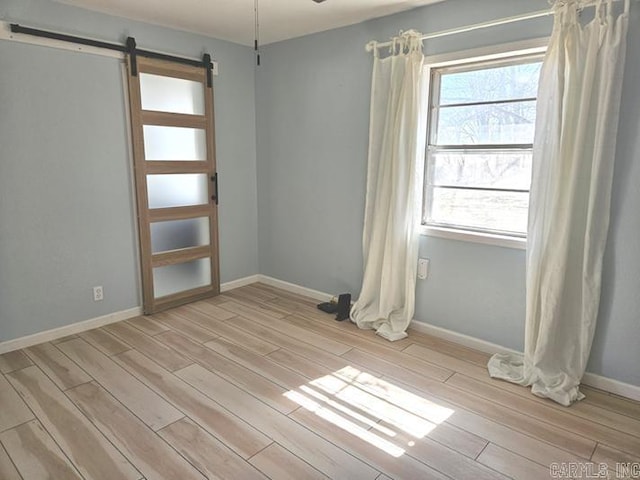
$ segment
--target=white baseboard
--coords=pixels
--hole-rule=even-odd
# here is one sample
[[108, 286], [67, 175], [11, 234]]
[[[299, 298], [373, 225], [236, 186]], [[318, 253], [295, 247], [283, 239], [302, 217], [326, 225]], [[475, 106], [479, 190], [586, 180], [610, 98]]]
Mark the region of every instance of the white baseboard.
[[637, 401], [640, 401], [640, 387], [613, 379], [588, 372], [586, 372], [583, 377], [582, 382], [583, 384]]
[[410, 328], [422, 333], [430, 335], [470, 348], [486, 353], [492, 354], [497, 353], [505, 353], [520, 354], [521, 352], [490, 342], [443, 328], [431, 325], [414, 319], [410, 324]]
[[0, 343], [0, 354], [24, 348], [82, 332], [142, 315], [142, 310], [140, 306], [129, 309], [82, 321], [56, 328], [14, 339]]
[[254, 283], [259, 282], [259, 278], [261, 275], [257, 274], [241, 278], [231, 281], [220, 284], [220, 291], [224, 292]]
[[[411, 324], [411, 328], [419, 332], [427, 334], [490, 354], [500, 353], [523, 354], [521, 352], [486, 341], [439, 327], [433, 326], [419, 321], [413, 320]], [[581, 380], [583, 384], [634, 400], [640, 401], [640, 387], [602, 376], [592, 373], [586, 372]]]
[[331, 299], [332, 295], [327, 293], [305, 287], [277, 279], [276, 278], [260, 274], [258, 281], [262, 283], [294, 293], [312, 298], [316, 300], [327, 301]]

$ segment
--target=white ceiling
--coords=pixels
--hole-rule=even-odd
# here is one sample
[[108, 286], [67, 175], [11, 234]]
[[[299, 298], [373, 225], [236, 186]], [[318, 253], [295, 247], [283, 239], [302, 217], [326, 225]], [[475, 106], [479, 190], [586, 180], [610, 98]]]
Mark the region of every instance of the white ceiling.
[[[198, 33], [246, 45], [253, 45], [254, 35], [254, 0], [56, 0], [58, 2], [119, 16]], [[260, 36], [260, 43], [265, 44], [348, 25], [433, 3], [444, 0], [328, 0], [318, 5], [312, 0], [259, 0]]]

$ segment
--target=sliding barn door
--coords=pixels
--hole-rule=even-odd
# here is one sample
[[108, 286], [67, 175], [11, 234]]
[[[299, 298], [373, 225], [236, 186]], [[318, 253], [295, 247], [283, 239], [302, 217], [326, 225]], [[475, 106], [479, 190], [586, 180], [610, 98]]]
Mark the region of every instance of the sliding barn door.
[[205, 68], [137, 57], [134, 75], [129, 61], [128, 76], [141, 259], [144, 312], [148, 314], [219, 293], [218, 241], [217, 226], [217, 179], [215, 163], [215, 150], [212, 87], [207, 85], [207, 73]]

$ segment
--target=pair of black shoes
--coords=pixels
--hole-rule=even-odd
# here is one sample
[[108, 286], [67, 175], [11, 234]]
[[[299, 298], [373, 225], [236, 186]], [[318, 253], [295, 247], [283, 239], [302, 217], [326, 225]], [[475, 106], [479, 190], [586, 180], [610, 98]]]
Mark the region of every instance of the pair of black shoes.
[[336, 313], [336, 321], [342, 321], [349, 318], [350, 311], [351, 305], [351, 295], [348, 293], [339, 295], [337, 303], [329, 302], [325, 302], [317, 305], [317, 308], [327, 313], [331, 314]]

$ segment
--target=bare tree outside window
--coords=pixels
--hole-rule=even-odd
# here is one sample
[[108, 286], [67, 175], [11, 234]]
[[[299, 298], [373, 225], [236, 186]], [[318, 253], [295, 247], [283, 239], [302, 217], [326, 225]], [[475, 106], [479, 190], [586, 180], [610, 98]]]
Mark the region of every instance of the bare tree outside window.
[[542, 58], [530, 56], [497, 61], [433, 68], [431, 75], [430, 119], [425, 188], [424, 223], [428, 225], [518, 236], [526, 236], [526, 230], [532, 159], [531, 153], [535, 126], [536, 98]]

